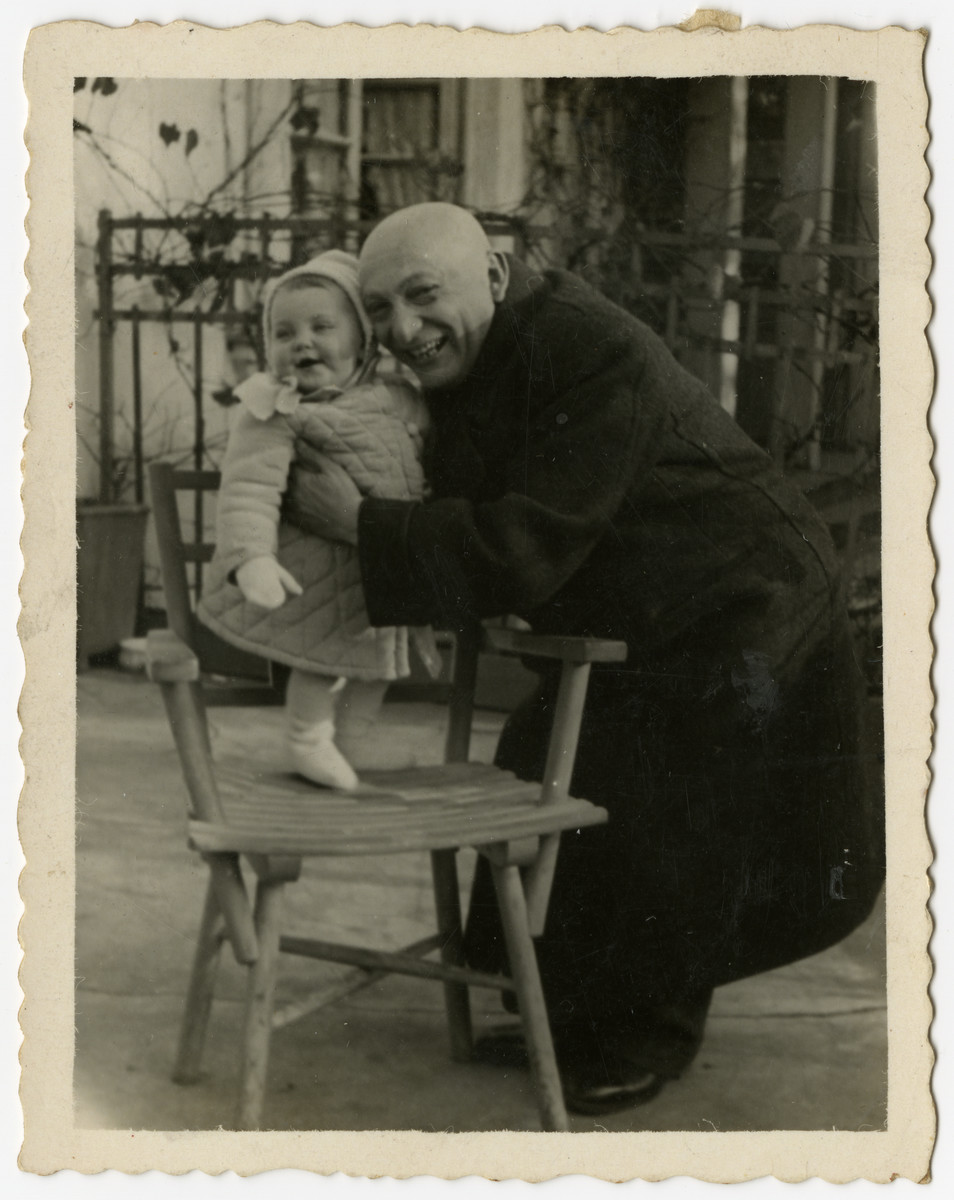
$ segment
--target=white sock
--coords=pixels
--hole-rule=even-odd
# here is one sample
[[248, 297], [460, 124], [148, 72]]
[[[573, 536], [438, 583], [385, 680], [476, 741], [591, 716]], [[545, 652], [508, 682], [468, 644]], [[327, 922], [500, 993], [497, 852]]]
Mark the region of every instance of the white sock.
[[384, 681], [367, 681], [349, 680], [338, 697], [336, 716], [336, 743], [347, 756], [360, 762], [362, 755], [366, 756], [388, 684]]

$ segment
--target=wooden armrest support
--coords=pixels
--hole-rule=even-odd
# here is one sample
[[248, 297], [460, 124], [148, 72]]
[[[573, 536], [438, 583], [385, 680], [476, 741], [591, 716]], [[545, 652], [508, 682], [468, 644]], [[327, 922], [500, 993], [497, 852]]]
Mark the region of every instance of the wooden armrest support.
[[598, 662], [623, 662], [627, 656], [627, 647], [624, 642], [605, 639], [554, 635], [541, 635], [526, 631], [501, 628], [485, 628], [483, 632], [484, 644], [486, 648], [500, 653], [552, 658], [575, 663]]
[[158, 683], [195, 682], [200, 678], [199, 660], [189, 646], [176, 634], [171, 630], [153, 630], [147, 635], [146, 658], [146, 667], [149, 678]]

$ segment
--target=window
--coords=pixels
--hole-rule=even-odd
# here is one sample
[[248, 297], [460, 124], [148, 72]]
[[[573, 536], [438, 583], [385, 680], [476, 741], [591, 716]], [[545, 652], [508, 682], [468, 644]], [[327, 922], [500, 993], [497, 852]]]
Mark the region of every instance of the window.
[[367, 80], [363, 85], [360, 199], [360, 216], [372, 219], [410, 204], [433, 200], [457, 201], [462, 170], [460, 158], [460, 135], [461, 113], [459, 80]]
[[462, 80], [389, 79], [300, 81], [296, 86], [299, 106], [293, 119], [292, 152], [292, 211], [304, 215], [358, 216], [372, 220], [407, 205], [429, 200], [460, 200], [462, 129]]

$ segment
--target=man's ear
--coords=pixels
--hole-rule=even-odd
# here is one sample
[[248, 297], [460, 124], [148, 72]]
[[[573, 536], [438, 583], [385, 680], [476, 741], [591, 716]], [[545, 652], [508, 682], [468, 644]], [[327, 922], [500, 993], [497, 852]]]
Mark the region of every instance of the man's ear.
[[491, 294], [495, 304], [499, 304], [505, 297], [509, 282], [509, 264], [505, 255], [498, 251], [488, 251], [488, 271]]

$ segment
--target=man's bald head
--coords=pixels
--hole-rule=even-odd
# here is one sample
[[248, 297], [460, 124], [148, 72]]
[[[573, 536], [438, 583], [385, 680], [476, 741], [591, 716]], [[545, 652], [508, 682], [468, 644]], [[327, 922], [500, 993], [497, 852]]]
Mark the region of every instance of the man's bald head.
[[465, 209], [448, 203], [432, 202], [407, 207], [384, 218], [369, 235], [361, 252], [360, 260], [364, 271], [378, 257], [399, 253], [421, 255], [427, 258], [438, 257], [473, 257], [483, 263], [491, 247], [485, 232], [474, 216]]
[[360, 254], [359, 282], [365, 306], [380, 341], [417, 373], [426, 389], [453, 387], [462, 382], [477, 358], [493, 316], [495, 306], [505, 296], [509, 272], [505, 257], [493, 251], [481, 226], [468, 211], [449, 204], [427, 203], [400, 210], [384, 219], [370, 234]]

